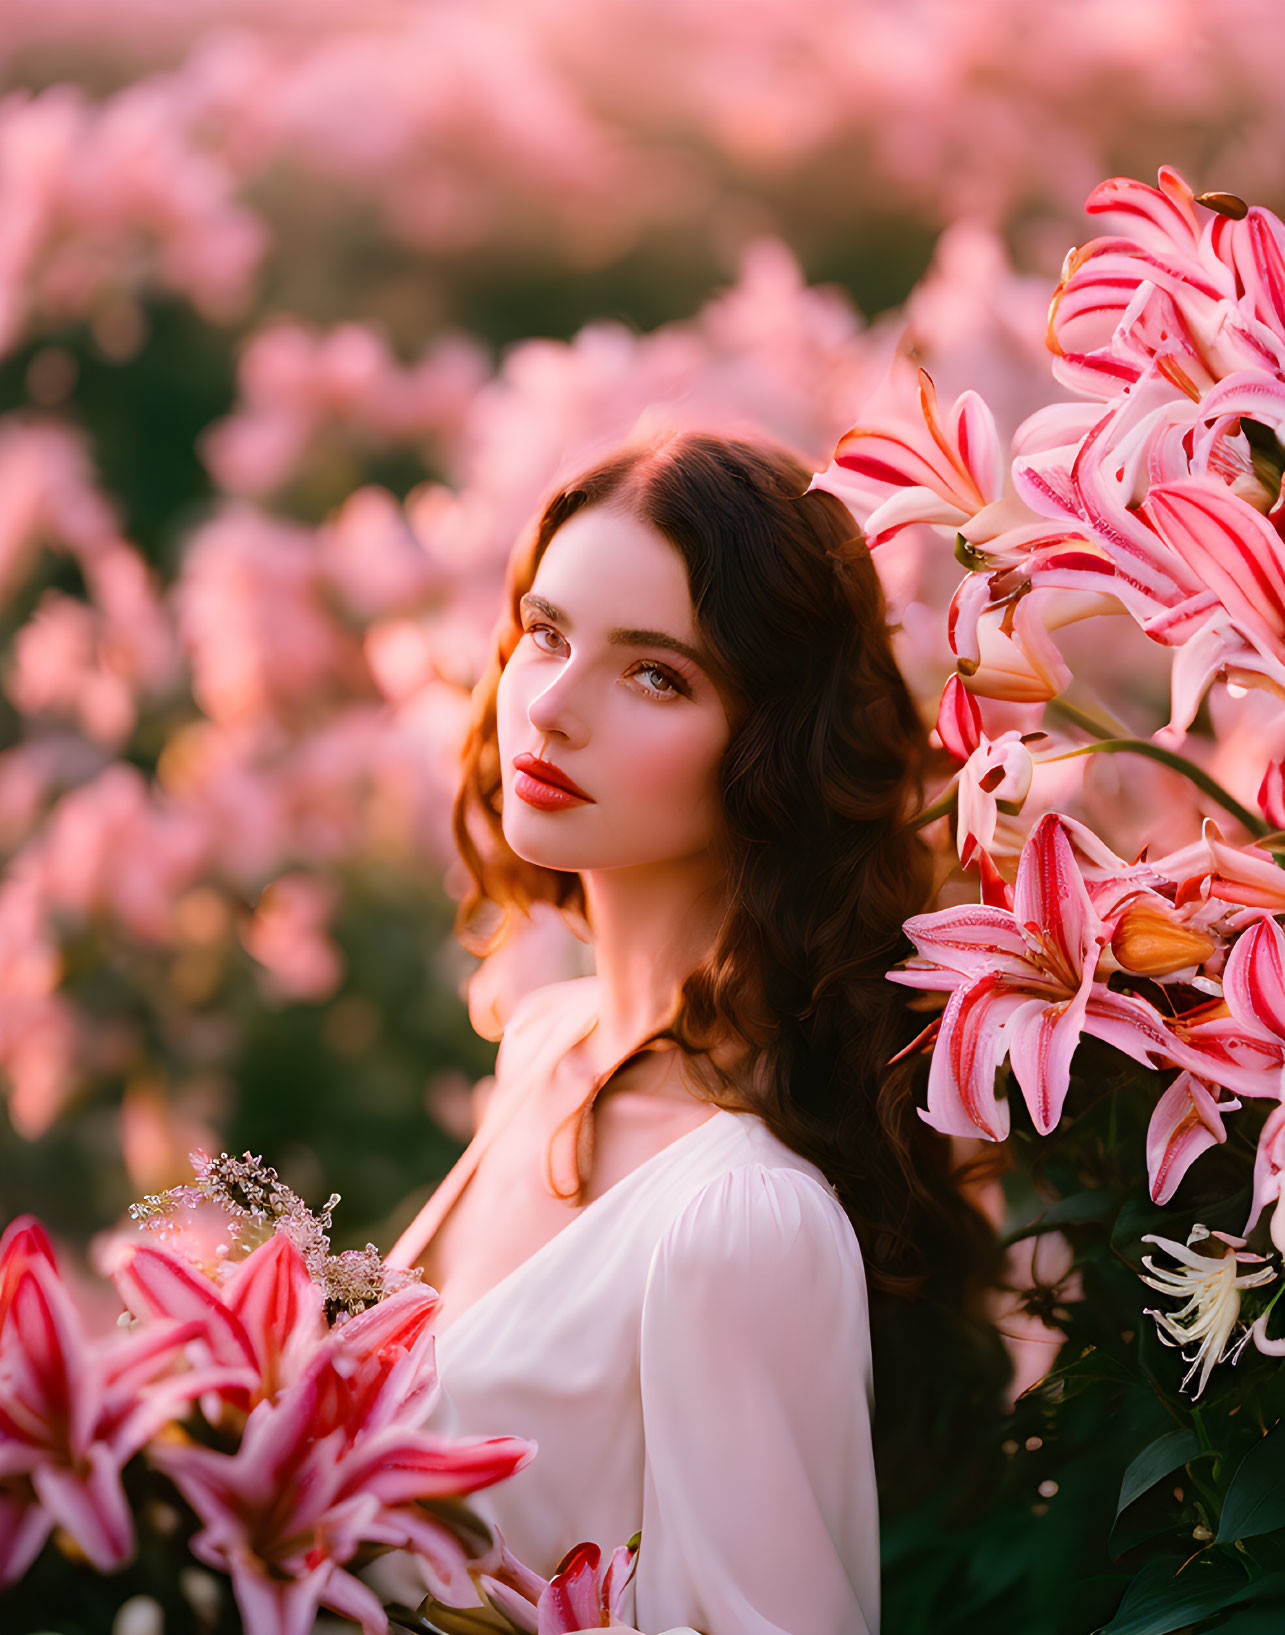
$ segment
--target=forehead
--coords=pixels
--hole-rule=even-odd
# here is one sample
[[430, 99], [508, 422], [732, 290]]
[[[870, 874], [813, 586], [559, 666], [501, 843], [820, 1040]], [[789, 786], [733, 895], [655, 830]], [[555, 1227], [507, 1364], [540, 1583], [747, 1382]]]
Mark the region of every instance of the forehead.
[[630, 514], [592, 506], [575, 514], [553, 537], [540, 560], [531, 588], [551, 600], [574, 621], [652, 625], [680, 638], [694, 633], [694, 616], [684, 563], [677, 549], [651, 525]]

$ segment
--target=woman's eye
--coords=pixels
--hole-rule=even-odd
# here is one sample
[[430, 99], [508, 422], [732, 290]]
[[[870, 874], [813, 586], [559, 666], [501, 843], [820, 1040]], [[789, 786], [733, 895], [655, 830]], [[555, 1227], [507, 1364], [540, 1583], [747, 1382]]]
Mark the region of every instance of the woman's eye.
[[655, 679], [656, 686], [649, 682], [645, 689], [659, 696], [675, 696], [682, 690], [672, 675], [666, 670], [655, 664], [645, 664], [632, 673], [636, 676], [644, 676]]
[[560, 633], [546, 625], [536, 624], [529, 627], [526, 633], [531, 636], [540, 650], [547, 652], [555, 650], [539, 639], [540, 636], [545, 635], [554, 638], [554, 642], [562, 640]]
[[[631, 678], [645, 677], [641, 689], [653, 697], [662, 698], [687, 695], [689, 690], [681, 681], [665, 668], [656, 663], [644, 663], [629, 673]], [[531, 637], [539, 651], [549, 654], [561, 653], [564, 639], [559, 631], [545, 624], [531, 624], [523, 633]]]

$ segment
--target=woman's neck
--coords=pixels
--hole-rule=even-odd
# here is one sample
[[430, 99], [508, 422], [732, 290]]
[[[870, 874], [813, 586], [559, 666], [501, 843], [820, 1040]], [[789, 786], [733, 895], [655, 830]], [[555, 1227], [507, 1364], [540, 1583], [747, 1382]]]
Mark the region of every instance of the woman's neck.
[[709, 853], [700, 853], [676, 862], [582, 873], [588, 921], [592, 932], [599, 991], [598, 1023], [592, 1036], [593, 1060], [603, 1068], [671, 1017], [683, 981], [709, 955], [725, 913], [726, 899]]

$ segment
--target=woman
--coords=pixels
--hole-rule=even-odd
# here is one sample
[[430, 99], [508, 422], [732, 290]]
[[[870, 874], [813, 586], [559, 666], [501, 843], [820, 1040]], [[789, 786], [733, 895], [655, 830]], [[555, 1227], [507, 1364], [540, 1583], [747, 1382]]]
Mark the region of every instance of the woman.
[[490, 670], [478, 686], [455, 833], [473, 883], [457, 923], [465, 945], [484, 955], [501, 941], [508, 916], [542, 900], [589, 926], [597, 973], [531, 992], [507, 1021], [488, 1108], [473, 1143], [392, 1252], [441, 1291], [438, 1362], [462, 1432], [523, 1434], [540, 1444], [533, 1463], [490, 1495], [492, 1515], [515, 1554], [546, 1576], [571, 1544], [594, 1539], [607, 1552], [642, 1527], [632, 1615], [639, 1629], [722, 1635], [873, 1635], [879, 1620], [878, 1527], [871, 1435], [872, 1373], [867, 1287], [901, 1294], [954, 1275], [978, 1224], [947, 1177], [942, 1144], [916, 1119], [908, 1072], [886, 1066], [908, 1035], [901, 995], [884, 977], [929, 889], [928, 855], [909, 829], [926, 735], [893, 659], [877, 575], [847, 511], [785, 453], [690, 433], [614, 456], [556, 494], [510, 568], [510, 604]]

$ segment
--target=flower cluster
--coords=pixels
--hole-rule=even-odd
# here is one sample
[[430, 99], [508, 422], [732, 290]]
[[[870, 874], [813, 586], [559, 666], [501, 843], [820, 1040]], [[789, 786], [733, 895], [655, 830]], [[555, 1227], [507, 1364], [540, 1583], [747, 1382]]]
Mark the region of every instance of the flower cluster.
[[[1053, 403], [1024, 421], [1002, 460], [993, 415], [974, 392], [941, 409], [929, 376], [904, 353], [817, 483], [837, 488], [860, 512], [876, 549], [916, 524], [947, 534], [966, 573], [951, 601], [947, 632], [956, 668], [940, 699], [936, 736], [957, 767], [929, 819], [953, 811], [960, 863], [979, 877], [981, 901], [916, 916], [905, 928], [917, 951], [891, 979], [945, 997], [945, 1010], [922, 1038], [933, 1043], [926, 1117], [939, 1131], [1000, 1141], [1010, 1129], [1003, 1064], [1043, 1135], [1061, 1121], [1079, 1040], [1093, 1035], [1165, 1079], [1146, 1139], [1152, 1200], [1165, 1205], [1200, 1154], [1227, 1141], [1227, 1118], [1252, 1098], [1265, 1104], [1246, 1233], [1270, 1210], [1272, 1242], [1285, 1243], [1285, 930], [1285, 876], [1279, 866], [1285, 679], [1285, 226], [1269, 212], [1220, 193], [1199, 196], [1168, 167], [1155, 188], [1120, 178], [1096, 188], [1087, 204], [1112, 230], [1069, 255], [1050, 310], [1048, 338], [1056, 379], [1090, 401]], [[1151, 843], [1130, 863], [1084, 822], [1056, 810], [1057, 786], [1046, 781], [1062, 764], [1098, 754], [1135, 755], [1181, 773], [1249, 838], [1236, 844], [1207, 816], [1197, 838], [1157, 856]], [[1054, 633], [1099, 615], [1127, 616], [1171, 660], [1170, 719], [1149, 738], [1135, 738], [1066, 697], [1074, 675]], [[1257, 695], [1256, 812], [1179, 751], [1211, 687], [1236, 701]], [[1227, 1345], [1243, 1289], [1276, 1275], [1236, 1276], [1232, 1253], [1212, 1258], [1185, 1249], [1177, 1257], [1211, 1280], [1161, 1332], [1172, 1344], [1199, 1339], [1200, 1386]], [[1269, 1350], [1264, 1324], [1253, 1325], [1254, 1341]], [[1173, 832], [1155, 811], [1152, 834]]]
[[[111, 1275], [127, 1310], [126, 1327], [99, 1339], [87, 1335], [41, 1226], [29, 1216], [13, 1222], [0, 1242], [0, 1588], [21, 1580], [54, 1529], [101, 1574], [120, 1570], [136, 1553], [135, 1520], [121, 1475], [135, 1457], [168, 1480], [197, 1520], [187, 1547], [199, 1561], [229, 1575], [245, 1626], [265, 1635], [308, 1629], [319, 1605], [358, 1621], [367, 1635], [383, 1635], [389, 1625], [379, 1598], [349, 1569], [355, 1558], [394, 1548], [412, 1552], [443, 1597], [454, 1598], [469, 1587], [470, 1533], [442, 1502], [487, 1486], [523, 1467], [535, 1453], [532, 1444], [510, 1437], [445, 1438], [424, 1427], [438, 1391], [431, 1320], [439, 1302], [434, 1291], [407, 1283], [335, 1327], [326, 1322], [327, 1287], [314, 1280], [288, 1229], [299, 1214], [286, 1207], [279, 1228], [215, 1278], [175, 1249], [153, 1242], [122, 1246]], [[239, 1196], [243, 1217], [264, 1223], [282, 1208], [280, 1189], [259, 1166], [210, 1165], [195, 1190], [205, 1197]]]

